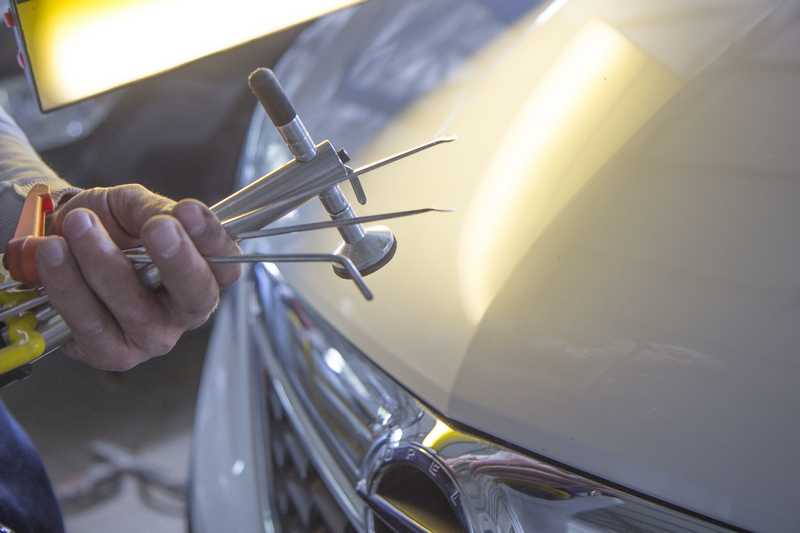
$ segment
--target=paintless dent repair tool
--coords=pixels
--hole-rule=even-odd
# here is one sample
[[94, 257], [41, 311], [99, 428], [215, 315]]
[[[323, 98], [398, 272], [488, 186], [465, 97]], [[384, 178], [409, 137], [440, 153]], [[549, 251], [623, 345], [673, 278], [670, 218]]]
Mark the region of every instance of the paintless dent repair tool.
[[[363, 277], [390, 263], [397, 249], [397, 238], [386, 226], [364, 227], [368, 223], [447, 210], [424, 208], [359, 217], [339, 187], [342, 182], [349, 182], [360, 204], [366, 204], [367, 198], [360, 177], [367, 173], [443, 143], [453, 142], [454, 138], [440, 138], [357, 169], [347, 166], [350, 159], [345, 149], [337, 149], [329, 139], [315, 143], [273, 72], [262, 67], [250, 74], [249, 85], [280, 134], [294, 157], [278, 168], [247, 185], [211, 207], [230, 235], [239, 241], [287, 234], [336, 228], [344, 241], [334, 251], [293, 254], [250, 255], [206, 258], [210, 262], [330, 263], [338, 276], [352, 281], [366, 300], [374, 298]], [[46, 215], [54, 210], [48, 191], [34, 186], [26, 200], [14, 239], [10, 242], [0, 268], [0, 323], [6, 324], [0, 331], [0, 387], [29, 375], [33, 363], [64, 345], [72, 333], [50, 304], [36, 272], [35, 249], [46, 232]], [[330, 220], [272, 228], [265, 228], [316, 196], [329, 215]], [[142, 247], [124, 251], [146, 285], [154, 289], [160, 287], [160, 274]]]

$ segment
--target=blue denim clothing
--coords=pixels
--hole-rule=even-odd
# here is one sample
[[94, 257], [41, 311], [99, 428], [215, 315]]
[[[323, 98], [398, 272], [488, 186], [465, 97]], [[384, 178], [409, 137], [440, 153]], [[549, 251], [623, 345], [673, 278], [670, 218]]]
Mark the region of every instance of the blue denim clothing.
[[16, 533], [59, 533], [64, 531], [63, 523], [59, 507], [43, 465], [31, 441], [17, 422], [0, 402], [0, 524], [12, 529]]

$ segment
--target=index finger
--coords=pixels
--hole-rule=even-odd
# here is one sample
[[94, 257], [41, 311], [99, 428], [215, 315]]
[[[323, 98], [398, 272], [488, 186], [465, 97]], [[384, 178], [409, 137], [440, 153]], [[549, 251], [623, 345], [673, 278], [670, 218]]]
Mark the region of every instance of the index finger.
[[63, 235], [63, 228], [67, 215], [76, 209], [85, 208], [95, 213], [114, 242], [122, 248], [127, 248], [139, 245], [141, 229], [148, 219], [158, 214], [168, 213], [175, 202], [156, 194], [139, 184], [129, 184], [106, 188], [95, 188], [83, 191], [66, 202], [55, 212], [52, 222], [55, 233]]

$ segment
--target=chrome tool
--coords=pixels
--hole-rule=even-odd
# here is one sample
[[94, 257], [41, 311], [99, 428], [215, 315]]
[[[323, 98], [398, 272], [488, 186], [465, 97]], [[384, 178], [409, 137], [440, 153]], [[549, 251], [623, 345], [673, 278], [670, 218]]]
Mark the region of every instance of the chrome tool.
[[[363, 277], [387, 265], [397, 250], [397, 238], [384, 226], [364, 227], [366, 223], [443, 211], [431, 208], [410, 210], [359, 217], [338, 185], [349, 181], [359, 203], [364, 204], [367, 198], [360, 176], [440, 144], [452, 142], [453, 138], [437, 139], [356, 169], [346, 165], [351, 160], [344, 149], [337, 149], [329, 139], [316, 144], [272, 71], [261, 67], [250, 75], [249, 85], [292, 153], [294, 158], [210, 207], [232, 237], [241, 240], [336, 228], [344, 240], [333, 253], [270, 254], [206, 258], [211, 262], [225, 263], [272, 262], [330, 262], [336, 275], [353, 281], [367, 301], [373, 297]], [[11, 274], [0, 272], [0, 321], [7, 324], [0, 332], [5, 347], [0, 347], [0, 387], [29, 374], [33, 363], [62, 346], [70, 337], [69, 328], [51, 306], [39, 282], [35, 266], [35, 250], [43, 233], [44, 215], [53, 208], [48, 191], [37, 190], [38, 198], [29, 198], [26, 204], [34, 206], [25, 211], [18, 227], [17, 244], [9, 248], [3, 263], [10, 265]], [[262, 229], [317, 196], [332, 220]], [[148, 287], [158, 288], [161, 276], [142, 247], [124, 251]]]

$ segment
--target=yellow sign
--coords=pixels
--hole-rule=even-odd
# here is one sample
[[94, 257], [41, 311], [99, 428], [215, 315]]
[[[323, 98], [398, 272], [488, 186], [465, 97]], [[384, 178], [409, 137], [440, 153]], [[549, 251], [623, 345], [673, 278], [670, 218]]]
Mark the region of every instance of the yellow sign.
[[45, 112], [171, 69], [202, 57], [234, 47], [364, 0], [305, 0], [301, 1], [229, 0], [15, 0], [16, 13], [41, 107]]

